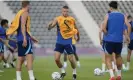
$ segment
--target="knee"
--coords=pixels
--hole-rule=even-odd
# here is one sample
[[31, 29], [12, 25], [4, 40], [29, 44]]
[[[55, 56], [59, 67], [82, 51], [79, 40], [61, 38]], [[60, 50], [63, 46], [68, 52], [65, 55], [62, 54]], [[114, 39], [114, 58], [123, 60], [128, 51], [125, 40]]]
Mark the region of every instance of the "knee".
[[59, 63], [60, 61], [59, 57], [58, 59], [57, 57], [55, 60], [56, 63]]
[[122, 55], [118, 54], [114, 56], [117, 58], [120, 58], [121, 56]]
[[68, 59], [69, 59], [70, 62], [73, 62], [74, 60], [73, 55], [69, 55]]

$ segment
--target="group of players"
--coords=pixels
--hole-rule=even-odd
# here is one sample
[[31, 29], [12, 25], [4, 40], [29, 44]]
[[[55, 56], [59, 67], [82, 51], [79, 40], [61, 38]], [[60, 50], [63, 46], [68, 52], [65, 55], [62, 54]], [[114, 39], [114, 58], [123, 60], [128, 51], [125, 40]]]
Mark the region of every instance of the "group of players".
[[[7, 64], [7, 60], [5, 59], [3, 54], [4, 52], [4, 45], [7, 46], [10, 52], [13, 53], [17, 51], [18, 52], [18, 56], [16, 68], [16, 80], [22, 80], [21, 73], [22, 65], [25, 60], [26, 60], [27, 64], [26, 66], [28, 71], [29, 77], [30, 80], [37, 80], [34, 75], [32, 65], [33, 67], [33, 56], [32, 43], [38, 43], [38, 39], [37, 41], [30, 33], [30, 24], [29, 5], [29, 1], [22, 1], [22, 9], [18, 11], [11, 24], [9, 28], [8, 25], [8, 21], [6, 20], [2, 20], [0, 30], [1, 30], [0, 35], [0, 46], [1, 51], [0, 56], [4, 62], [6, 64]], [[57, 26], [57, 38], [55, 52], [55, 61], [57, 65], [61, 70], [61, 79], [62, 79], [66, 76], [66, 72], [65, 69], [67, 66], [67, 57], [70, 62], [73, 70], [73, 80], [76, 80], [77, 75], [76, 70], [76, 62], [77, 60], [77, 66], [81, 67], [80, 66], [80, 64], [78, 56], [76, 53], [76, 48], [75, 46], [76, 42], [80, 40], [79, 32], [77, 27], [76, 26], [75, 19], [67, 14], [70, 12], [68, 6], [63, 6], [62, 11], [62, 15], [57, 17], [48, 24], [48, 30], [50, 30], [56, 26]], [[60, 58], [62, 53], [64, 53], [64, 65], [61, 63]], [[12, 36], [15, 36], [15, 41], [13, 38], [12, 40]], [[7, 26], [7, 30], [5, 29]], [[12, 41], [11, 43], [10, 45], [10, 41]], [[14, 61], [13, 58], [12, 60]], [[10, 36], [11, 38], [9, 38]], [[75, 60], [76, 58], [76, 61]]]
[[[107, 66], [109, 74], [110, 74], [110, 79], [108, 80], [122, 80], [122, 73], [121, 71], [123, 67], [123, 70], [129, 70], [130, 66], [130, 61], [131, 53], [133, 49], [133, 38], [132, 25], [133, 21], [132, 23], [132, 17], [129, 15], [125, 15], [122, 13], [118, 11], [118, 5], [117, 1], [111, 1], [109, 4], [109, 12], [106, 14], [104, 19], [101, 25], [100, 29], [99, 40], [100, 38], [100, 43], [102, 47], [102, 49], [104, 53], [103, 58], [102, 71], [105, 72], [105, 66]], [[127, 66], [126, 68], [122, 59], [121, 54], [123, 46], [123, 42], [127, 44], [128, 46], [128, 51], [127, 62]], [[114, 72], [116, 72], [116, 78]], [[102, 35], [103, 32], [103, 37]]]
[[[110, 80], [121, 80], [121, 76], [122, 60], [121, 53], [123, 41], [123, 35], [125, 35], [125, 40], [129, 45], [128, 56], [127, 69], [129, 69], [129, 64], [131, 52], [133, 48], [133, 43], [132, 38], [133, 40], [133, 34], [131, 28], [132, 24], [132, 20], [131, 16], [124, 15], [124, 14], [118, 11], [118, 3], [115, 1], [111, 1], [109, 4], [110, 9], [110, 13], [108, 13], [105, 17], [101, 27], [101, 32], [103, 32], [103, 38], [100, 37], [100, 41], [103, 48], [103, 50], [105, 54], [105, 64], [103, 64], [103, 66], [107, 65], [110, 75]], [[0, 56], [6, 65], [7, 64], [7, 60], [3, 57], [3, 46], [4, 44], [8, 47], [10, 52], [12, 53], [16, 51], [17, 49], [18, 53], [18, 57], [16, 69], [16, 79], [18, 80], [22, 80], [21, 73], [22, 65], [25, 59], [27, 62], [27, 68], [30, 80], [37, 80], [34, 76], [32, 67], [33, 63], [33, 57], [32, 42], [37, 43], [38, 43], [38, 39], [37, 41], [30, 33], [30, 24], [29, 5], [29, 1], [22, 1], [22, 8], [16, 15], [9, 28], [7, 30], [3, 29], [8, 26], [8, 21], [6, 20], [2, 20], [0, 30], [0, 49], [1, 51]], [[55, 49], [55, 61], [58, 67], [60, 68], [61, 72], [61, 79], [62, 79], [66, 76], [66, 72], [65, 69], [67, 66], [67, 61], [66, 63], [67, 57], [70, 62], [71, 66], [73, 70], [73, 80], [76, 80], [77, 76], [76, 68], [76, 64], [75, 57], [77, 61], [77, 65], [80, 66], [80, 63], [78, 57], [76, 53], [76, 46], [75, 48], [76, 41], [80, 40], [79, 32], [75, 22], [75, 19], [68, 14], [69, 12], [69, 7], [67, 6], [63, 6], [62, 11], [62, 15], [57, 17], [53, 20], [49, 22], [48, 26], [48, 30], [50, 30], [55, 27], [57, 27], [57, 37]], [[115, 64], [114, 68], [117, 68], [116, 73], [117, 73], [117, 77], [115, 78], [114, 72], [113, 70], [111, 60], [112, 62], [112, 56], [113, 52], [115, 54], [114, 63]], [[64, 60], [64, 65], [61, 63], [60, 58], [62, 53], [65, 53]], [[14, 41], [11, 37], [15, 35], [16, 39]], [[17, 32], [16, 34], [14, 33]], [[12, 41], [11, 43], [9, 42]]]

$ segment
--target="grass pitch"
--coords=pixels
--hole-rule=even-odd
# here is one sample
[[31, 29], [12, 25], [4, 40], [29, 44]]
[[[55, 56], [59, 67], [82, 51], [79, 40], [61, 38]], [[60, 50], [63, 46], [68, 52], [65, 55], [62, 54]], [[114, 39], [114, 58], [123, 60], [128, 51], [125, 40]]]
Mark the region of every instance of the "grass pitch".
[[[101, 58], [96, 57], [92, 57], [82, 56], [81, 58], [80, 56], [81, 68], [77, 68], [77, 71], [78, 75], [77, 80], [109, 80], [109, 74], [107, 73], [106, 72], [104, 76], [94, 76], [93, 72], [95, 68], [101, 68]], [[39, 80], [52, 80], [51, 77], [52, 72], [60, 72], [60, 71], [57, 67], [54, 61], [54, 57], [37, 57], [35, 60], [34, 65], [34, 69], [35, 77]], [[0, 80], [15, 80], [16, 72], [15, 74], [15, 69], [11, 68], [9, 69], [4, 69], [4, 73], [0, 73]], [[123, 80], [133, 80], [133, 59], [130, 61], [132, 61], [131, 64], [131, 70], [126, 72], [123, 72], [122, 76], [123, 78]], [[67, 76], [63, 79], [66, 80], [72, 80], [72, 70], [68, 61], [68, 65], [69, 65], [66, 70], [67, 74]], [[23, 80], [29, 80], [28, 78], [28, 74], [26, 69], [23, 65], [23, 69], [22, 74]]]

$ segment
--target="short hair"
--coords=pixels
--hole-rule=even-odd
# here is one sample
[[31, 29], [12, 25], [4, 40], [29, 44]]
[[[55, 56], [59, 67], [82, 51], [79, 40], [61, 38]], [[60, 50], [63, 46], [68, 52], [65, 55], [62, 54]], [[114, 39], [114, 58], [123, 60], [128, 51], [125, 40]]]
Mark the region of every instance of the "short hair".
[[22, 2], [22, 7], [24, 8], [30, 4], [30, 2], [26, 0], [25, 0], [23, 1]]
[[69, 7], [67, 6], [63, 6], [64, 9], [69, 9]]
[[130, 15], [128, 15], [127, 18], [130, 19], [133, 17]]
[[8, 24], [8, 20], [6, 19], [2, 19], [1, 22], [1, 26], [5, 25], [7, 22]]
[[118, 4], [117, 1], [111, 1], [109, 4], [109, 6], [113, 8], [113, 9], [117, 9], [118, 8]]
[[108, 11], [108, 13], [111, 13], [111, 11]]

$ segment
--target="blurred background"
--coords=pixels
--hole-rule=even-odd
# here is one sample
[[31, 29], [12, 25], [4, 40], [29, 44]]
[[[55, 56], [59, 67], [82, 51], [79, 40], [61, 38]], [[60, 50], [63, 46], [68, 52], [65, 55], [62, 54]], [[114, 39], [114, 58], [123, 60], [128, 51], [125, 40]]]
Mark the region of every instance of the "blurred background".
[[[36, 37], [39, 41], [39, 46], [40, 44], [41, 48], [37, 48], [35, 51], [36, 56], [53, 56], [54, 52], [55, 45], [56, 39], [56, 28], [50, 31], [47, 30], [47, 26], [48, 22], [55, 18], [57, 16], [61, 15], [61, 9], [64, 5], [68, 5], [70, 10], [70, 15], [74, 17], [76, 19], [76, 23], [78, 28], [80, 32], [80, 40], [76, 45], [78, 54], [81, 55], [81, 66], [84, 68], [82, 68], [78, 71], [82, 76], [77, 80], [93, 80], [91, 79], [97, 80], [101, 79], [102, 80], [107, 80], [107, 79], [103, 77], [101, 78], [93, 76], [93, 72], [94, 68], [99, 67], [101, 67], [101, 56], [100, 58], [99, 56], [101, 52], [99, 39], [98, 35], [99, 31], [99, 26], [109, 9], [108, 4], [110, 1], [84, 1], [63, 1], [53, 0], [41, 1], [37, 0], [39, 1], [31, 1], [30, 4], [30, 10], [29, 10], [31, 18], [31, 31], [32, 35]], [[21, 2], [19, 1], [6, 1], [2, 0], [4, 1], [0, 1], [0, 20], [3, 19], [7, 19], [11, 22], [13, 19], [15, 15], [21, 8]], [[45, 80], [41, 77], [43, 77], [43, 75], [48, 76], [53, 72], [58, 70], [54, 62], [53, 57], [46, 57], [45, 61], [43, 62], [44, 59], [41, 59], [37, 61], [35, 61], [35, 74], [38, 75], [40, 80]], [[119, 1], [119, 11], [123, 12], [125, 14], [129, 14], [133, 16], [133, 1]], [[125, 74], [126, 76], [127, 77], [123, 80], [133, 80], [133, 77], [130, 75], [129, 74], [133, 72], [133, 70], [127, 74]], [[125, 51], [124, 49], [123, 54], [127, 54], [126, 49], [125, 47]], [[3, 77], [2, 80], [10, 80], [7, 78]], [[47, 68], [52, 66], [54, 67], [53, 69], [49, 69]], [[48, 73], [45, 73], [40, 70], [48, 69], [46, 70], [44, 71]], [[46, 80], [52, 80], [48, 77], [46, 77]], [[71, 80], [71, 77], [69, 76], [70, 77], [65, 80]], [[10, 72], [6, 71], [9, 73], [15, 72], [11, 70]], [[93, 55], [98, 56], [98, 57], [92, 57]], [[43, 73], [41, 74], [37, 74], [38, 72]], [[89, 76], [86, 74], [88, 74], [92, 77], [87, 77]], [[48, 63], [49, 60], [52, 63]], [[37, 68], [41, 66], [41, 68]], [[41, 64], [44, 63], [43, 65]], [[89, 64], [90, 62], [90, 66]]]

